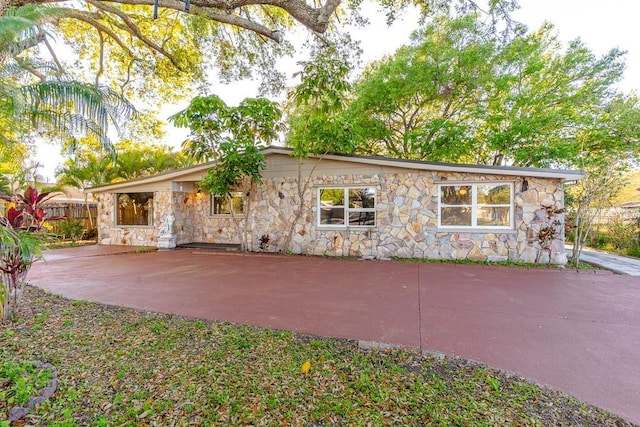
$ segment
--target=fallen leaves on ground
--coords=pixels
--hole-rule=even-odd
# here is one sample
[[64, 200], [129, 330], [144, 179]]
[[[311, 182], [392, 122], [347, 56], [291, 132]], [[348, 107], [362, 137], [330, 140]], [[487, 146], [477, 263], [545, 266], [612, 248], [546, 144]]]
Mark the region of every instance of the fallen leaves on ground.
[[[64, 299], [27, 287], [21, 318], [17, 323], [4, 323], [0, 334], [1, 364], [39, 360], [52, 363], [58, 370], [59, 389], [52, 399], [39, 406], [19, 425], [84, 426], [118, 425], [181, 426], [206, 425], [553, 425], [631, 426], [620, 418], [558, 392], [538, 387], [520, 378], [459, 359], [438, 358], [407, 350], [361, 350], [351, 341], [315, 337], [262, 328], [212, 322]], [[0, 401], [0, 421], [6, 418], [7, 404]]]

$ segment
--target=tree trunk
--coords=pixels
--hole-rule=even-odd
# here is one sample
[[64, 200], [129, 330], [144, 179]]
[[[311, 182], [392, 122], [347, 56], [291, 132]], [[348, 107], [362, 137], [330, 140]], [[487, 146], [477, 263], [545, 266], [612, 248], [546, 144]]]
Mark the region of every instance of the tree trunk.
[[3, 271], [0, 275], [0, 281], [3, 283], [0, 286], [0, 302], [2, 302], [2, 312], [1, 314], [3, 319], [16, 318], [19, 311], [25, 284], [26, 284], [26, 277], [30, 267], [28, 266], [15, 273], [9, 273]]
[[318, 158], [316, 163], [311, 170], [306, 178], [302, 186], [302, 158], [298, 158], [298, 183], [297, 187], [298, 191], [298, 210], [293, 219], [289, 224], [288, 232], [280, 252], [284, 253], [288, 250], [292, 240], [295, 227], [305, 210], [304, 198], [308, 189], [314, 172], [324, 155], [324, 154]]
[[92, 217], [91, 212], [88, 201], [88, 196], [86, 192], [85, 192], [84, 196], [85, 200], [85, 205], [89, 221], [91, 230], [93, 230], [94, 226]]
[[235, 215], [233, 207], [233, 199], [228, 193], [226, 196], [229, 206], [233, 224], [237, 234], [240, 239], [241, 252], [246, 252], [245, 235], [242, 230], [239, 218]]

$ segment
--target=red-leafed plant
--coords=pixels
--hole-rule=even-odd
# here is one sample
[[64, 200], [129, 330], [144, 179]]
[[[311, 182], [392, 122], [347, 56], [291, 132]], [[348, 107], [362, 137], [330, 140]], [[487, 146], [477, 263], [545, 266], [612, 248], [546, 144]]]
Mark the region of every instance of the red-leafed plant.
[[0, 194], [0, 198], [8, 202], [12, 205], [0, 219], [0, 319], [15, 318], [17, 316], [27, 274], [33, 262], [40, 256], [44, 243], [43, 225], [47, 214], [41, 205], [55, 194], [47, 192], [40, 193], [35, 189], [30, 187], [22, 194], [17, 193], [11, 196], [4, 194]]

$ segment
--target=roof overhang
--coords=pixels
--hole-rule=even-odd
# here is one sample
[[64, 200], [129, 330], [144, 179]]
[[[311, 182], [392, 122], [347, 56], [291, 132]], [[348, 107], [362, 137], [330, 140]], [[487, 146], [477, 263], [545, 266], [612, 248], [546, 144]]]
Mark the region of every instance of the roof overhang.
[[[454, 164], [437, 162], [428, 162], [416, 160], [396, 159], [377, 156], [347, 155], [345, 154], [328, 154], [321, 157], [333, 160], [376, 165], [399, 168], [434, 171], [466, 173], [480, 174], [487, 173], [498, 175], [525, 177], [554, 178], [566, 181], [573, 181], [582, 179], [586, 175], [581, 171], [573, 170], [551, 169], [516, 167], [480, 165]], [[292, 150], [290, 148], [270, 146], [263, 150], [265, 155], [272, 153], [291, 155]], [[310, 157], [320, 157], [311, 155]]]
[[[583, 179], [585, 175], [582, 171], [572, 170], [531, 168], [481, 165], [456, 164], [399, 159], [376, 156], [350, 155], [339, 154], [327, 154], [320, 156], [310, 154], [310, 158], [322, 157], [323, 159], [380, 166], [386, 167], [430, 171], [458, 173], [485, 174], [520, 177], [560, 179], [562, 181], [577, 181]], [[179, 181], [180, 177], [199, 172], [204, 172], [211, 168], [216, 161], [187, 167], [133, 180], [99, 186], [87, 189], [87, 191], [99, 193], [114, 190], [119, 190], [144, 184], [167, 181]], [[265, 156], [273, 154], [290, 155], [293, 150], [287, 147], [269, 146], [262, 150]]]
[[206, 171], [212, 167], [216, 162], [215, 161], [173, 170], [157, 174], [152, 176], [139, 178], [131, 180], [88, 188], [87, 191], [99, 193], [116, 189], [124, 189], [143, 184], [149, 184], [157, 182], [179, 180], [178, 178], [189, 174]]

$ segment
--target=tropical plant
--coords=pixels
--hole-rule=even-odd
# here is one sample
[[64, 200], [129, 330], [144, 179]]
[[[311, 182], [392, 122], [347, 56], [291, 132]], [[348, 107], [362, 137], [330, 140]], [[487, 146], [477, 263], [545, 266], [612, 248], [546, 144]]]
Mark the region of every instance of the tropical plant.
[[15, 318], [18, 314], [27, 274], [32, 264], [40, 255], [44, 244], [43, 225], [47, 215], [41, 205], [55, 194], [46, 192], [41, 193], [29, 186], [23, 194], [17, 193], [11, 196], [4, 194], [0, 197], [11, 204], [4, 217], [0, 217], [0, 275], [1, 279], [0, 288], [0, 319]]
[[8, 178], [3, 175], [0, 175], [0, 193], [9, 193], [10, 191], [10, 187], [9, 189], [10, 183], [10, 182]]
[[75, 242], [83, 236], [84, 230], [84, 226], [81, 220], [71, 218], [67, 218], [67, 219], [60, 221], [57, 223], [60, 231], [64, 239], [68, 239]]
[[0, 16], [0, 123], [9, 130], [16, 130], [20, 133], [47, 132], [59, 135], [73, 135], [79, 133], [89, 133], [97, 136], [105, 146], [109, 146], [108, 127], [110, 123], [118, 127], [121, 119], [126, 119], [135, 113], [133, 106], [119, 94], [107, 87], [89, 84], [72, 80], [60, 73], [59, 69], [26, 53], [43, 41], [43, 26], [59, 17], [63, 12], [62, 8], [35, 5], [31, 4], [15, 8], [8, 8]]
[[190, 135], [182, 144], [183, 152], [194, 161], [203, 162], [215, 159], [220, 155], [220, 148], [223, 143], [231, 141], [252, 140], [258, 145], [268, 145], [277, 139], [278, 133], [283, 128], [282, 119], [282, 113], [277, 103], [268, 100], [264, 98], [248, 98], [244, 100], [236, 107], [229, 106], [220, 98], [216, 95], [194, 97], [187, 108], [170, 117], [169, 121], [178, 127], [191, 129]]
[[95, 228], [89, 203], [89, 195], [88, 188], [111, 182], [115, 177], [115, 170], [111, 156], [107, 155], [100, 156], [90, 152], [86, 152], [82, 154], [78, 153], [71, 158], [65, 161], [63, 165], [56, 170], [56, 174], [59, 185], [77, 188], [83, 192], [85, 205], [91, 229]]

